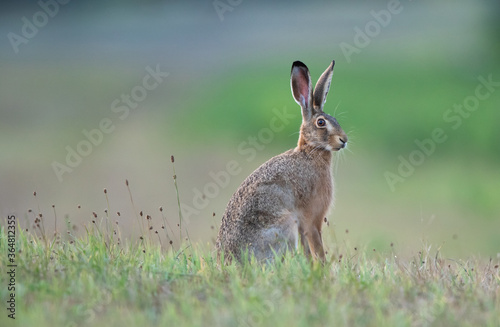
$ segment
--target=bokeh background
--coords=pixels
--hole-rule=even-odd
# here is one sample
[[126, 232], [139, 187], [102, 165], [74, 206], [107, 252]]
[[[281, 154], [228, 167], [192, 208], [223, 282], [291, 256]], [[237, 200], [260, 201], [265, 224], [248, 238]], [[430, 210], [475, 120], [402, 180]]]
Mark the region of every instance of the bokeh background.
[[[192, 242], [212, 246], [227, 201], [244, 178], [267, 159], [296, 145], [301, 120], [300, 111], [290, 94], [289, 75], [293, 60], [306, 62], [315, 81], [333, 59], [337, 62], [325, 111], [335, 115], [349, 137], [349, 148], [335, 155], [336, 202], [323, 236], [328, 247], [361, 245], [371, 250], [415, 253], [425, 244], [448, 255], [496, 257], [500, 252], [500, 128], [500, 86], [490, 86], [487, 99], [478, 100], [474, 112], [465, 111], [457, 128], [442, 115], [458, 116], [450, 110], [475, 96], [480, 77], [500, 83], [500, 11], [497, 1], [389, 1], [283, 2], [247, 1], [94, 1], [61, 3], [41, 0], [46, 9], [34, 1], [1, 2], [0, 21], [0, 210], [2, 217], [15, 212], [22, 228], [31, 228], [34, 216], [27, 211], [43, 212], [46, 229], [52, 232], [57, 214], [57, 229], [64, 232], [66, 218], [82, 232], [96, 212], [101, 220], [108, 208], [110, 219], [119, 223], [125, 236], [138, 237], [137, 212], [151, 215], [154, 230], [160, 230], [163, 223], [160, 207], [174, 230], [178, 226], [178, 205], [170, 157], [174, 155], [180, 202], [184, 213], [184, 225]], [[86, 138], [82, 130], [96, 130], [104, 119], [114, 127], [60, 180], [53, 170], [54, 161], [65, 165], [69, 147], [75, 151]], [[391, 188], [384, 173], [398, 174], [398, 166], [419, 149], [415, 142], [431, 138], [436, 127], [443, 130], [447, 139], [426, 156], [413, 155], [418, 164]], [[149, 68], [169, 74], [144, 96], [139, 89]], [[268, 133], [271, 119], [286, 116], [283, 130]], [[141, 101], [133, 101], [125, 118], [123, 97], [135, 92]], [[225, 179], [228, 163], [238, 166], [238, 172]], [[394, 7], [398, 10], [389, 17], [380, 14]], [[357, 46], [355, 52], [346, 55], [346, 45]], [[133, 204], [124, 181], [129, 180]], [[386, 20], [377, 23], [374, 12]], [[102, 189], [107, 188], [109, 204]], [[215, 185], [214, 175], [222, 179]]]

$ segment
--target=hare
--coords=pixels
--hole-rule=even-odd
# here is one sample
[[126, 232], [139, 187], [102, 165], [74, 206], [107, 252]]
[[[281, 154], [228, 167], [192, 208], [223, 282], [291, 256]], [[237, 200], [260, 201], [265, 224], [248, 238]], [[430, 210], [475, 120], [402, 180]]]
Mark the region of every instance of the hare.
[[306, 255], [325, 262], [325, 256], [321, 234], [322, 224], [332, 202], [334, 193], [331, 166], [332, 152], [340, 150], [345, 147], [348, 139], [335, 118], [323, 112], [323, 107], [330, 87], [335, 61], [333, 61], [319, 79], [313, 90], [309, 71], [306, 65], [299, 61], [294, 61], [291, 71], [291, 91], [296, 102], [300, 105], [302, 112], [302, 121], [297, 147], [272, 158], [263, 164], [245, 179], [231, 198], [224, 213], [216, 244], [217, 255], [219, 261], [223, 250], [226, 263], [234, 258], [241, 262], [243, 251], [248, 250], [258, 261], [273, 260], [276, 253], [280, 254], [289, 249], [298, 249], [300, 243]]

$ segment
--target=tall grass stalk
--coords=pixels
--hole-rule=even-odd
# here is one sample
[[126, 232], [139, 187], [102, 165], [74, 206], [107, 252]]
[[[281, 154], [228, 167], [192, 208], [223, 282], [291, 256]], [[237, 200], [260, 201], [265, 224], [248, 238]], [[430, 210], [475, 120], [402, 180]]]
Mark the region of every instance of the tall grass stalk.
[[180, 244], [182, 244], [182, 221], [183, 221], [182, 217], [182, 213], [180, 199], [178, 188], [177, 180], [177, 176], [175, 170], [175, 159], [173, 155], [172, 154], [171, 159], [173, 170], [173, 177], [176, 193], [177, 203], [178, 207], [179, 225], [179, 236]]

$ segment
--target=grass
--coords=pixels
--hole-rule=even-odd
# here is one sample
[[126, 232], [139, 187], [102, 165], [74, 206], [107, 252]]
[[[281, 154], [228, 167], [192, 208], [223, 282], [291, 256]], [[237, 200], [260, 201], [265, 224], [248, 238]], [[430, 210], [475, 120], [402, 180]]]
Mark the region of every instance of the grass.
[[[118, 239], [113, 233], [107, 234], [106, 221], [90, 223], [81, 237], [73, 235], [70, 226], [67, 231], [47, 240], [41, 235], [42, 225], [31, 231], [21, 230], [17, 231], [16, 310], [16, 326], [260, 326], [264, 325], [281, 326], [420, 326], [436, 325], [463, 326], [500, 326], [500, 271], [497, 260], [470, 259], [465, 261], [441, 258], [439, 251], [426, 246], [412, 257], [400, 259], [396, 251], [381, 254], [377, 250], [352, 248], [346, 244], [336, 247], [326, 266], [310, 262], [301, 254], [287, 254], [285, 258], [272, 264], [260, 264], [253, 261], [240, 265], [218, 266], [212, 248], [201, 245], [184, 246], [179, 250], [160, 246], [156, 238], [147, 233], [137, 241]], [[0, 292], [3, 304], [7, 298], [7, 278], [3, 272]], [[7, 253], [6, 230], [1, 228], [0, 253]], [[0, 326], [15, 325], [4, 311], [0, 318]], [[5, 259], [0, 262], [1, 272], [7, 271]]]

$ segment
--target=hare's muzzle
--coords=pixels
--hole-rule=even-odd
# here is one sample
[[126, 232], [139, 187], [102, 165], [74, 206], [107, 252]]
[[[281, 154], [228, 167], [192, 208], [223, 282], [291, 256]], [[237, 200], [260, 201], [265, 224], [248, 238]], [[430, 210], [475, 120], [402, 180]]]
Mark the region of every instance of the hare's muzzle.
[[346, 147], [348, 139], [347, 135], [344, 133], [340, 134], [342, 135], [335, 135], [334, 138], [336, 144], [333, 146], [333, 150], [338, 151]]

